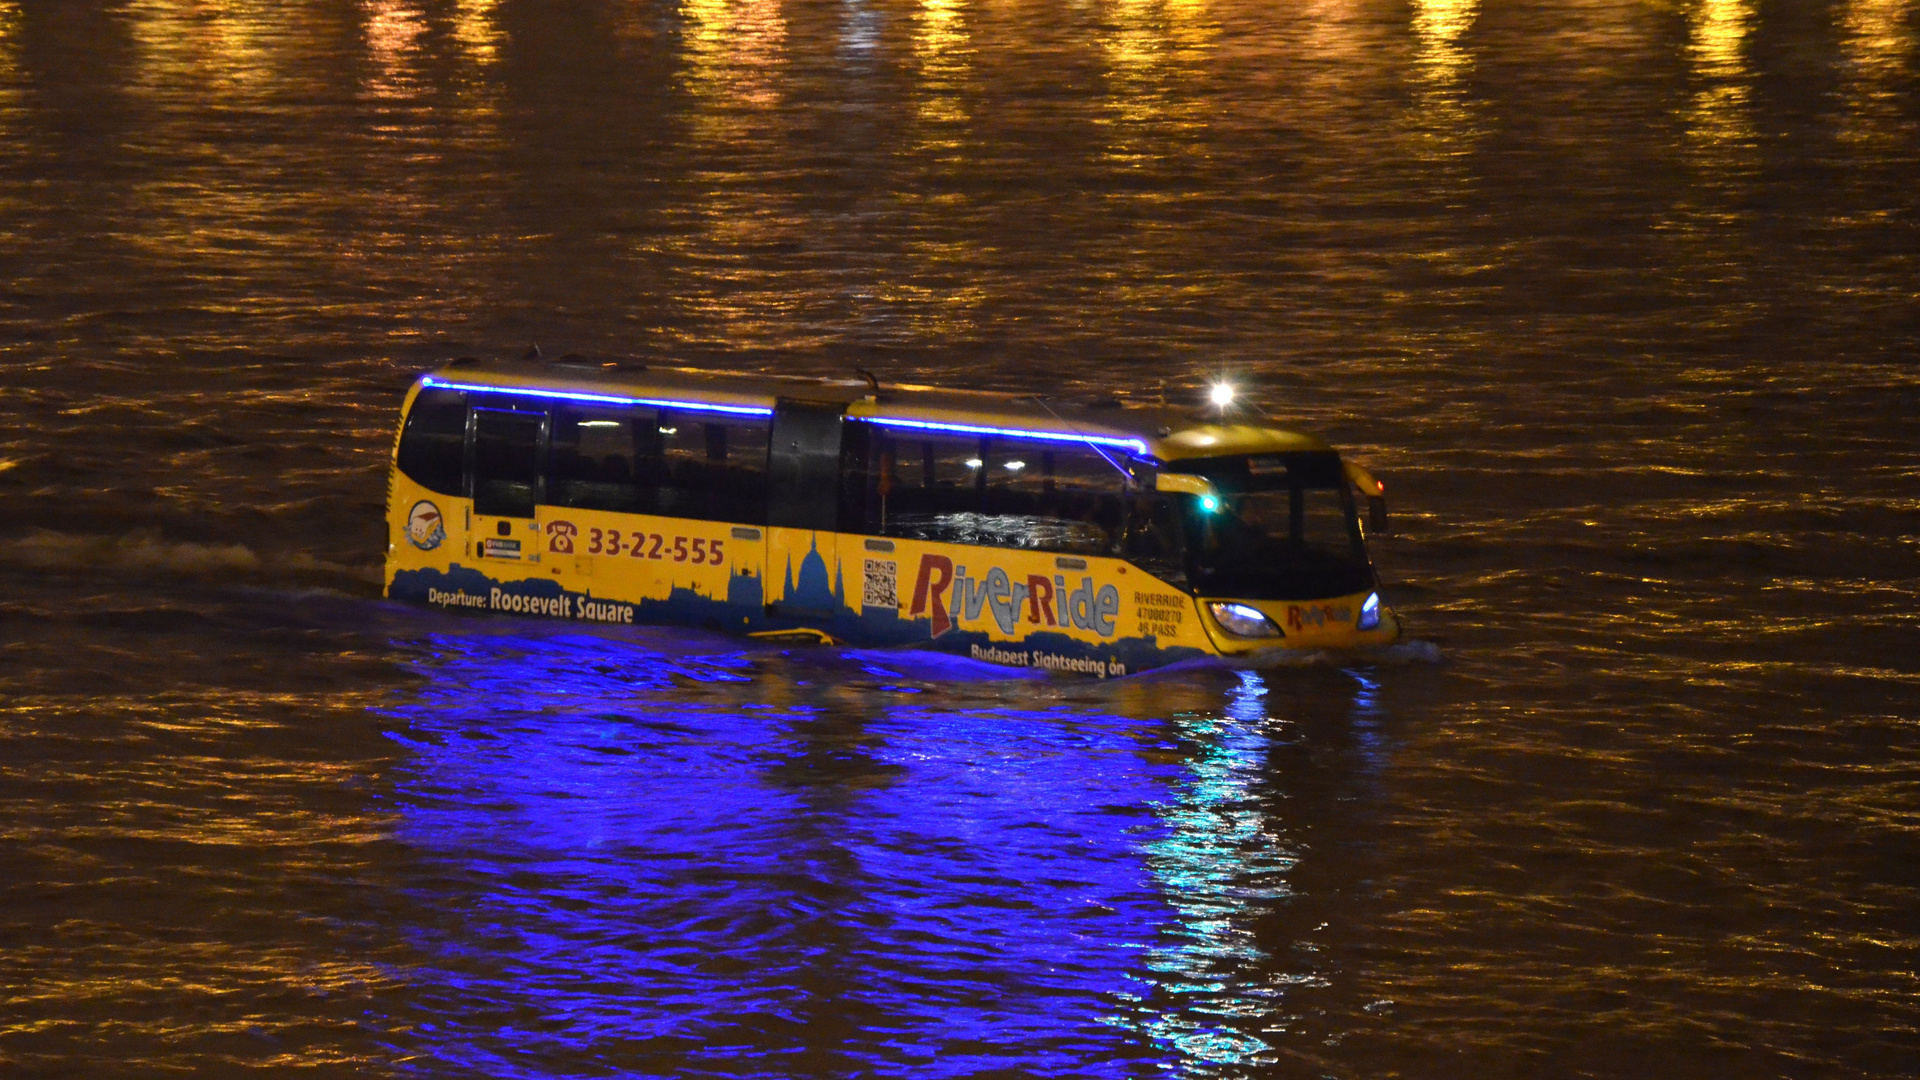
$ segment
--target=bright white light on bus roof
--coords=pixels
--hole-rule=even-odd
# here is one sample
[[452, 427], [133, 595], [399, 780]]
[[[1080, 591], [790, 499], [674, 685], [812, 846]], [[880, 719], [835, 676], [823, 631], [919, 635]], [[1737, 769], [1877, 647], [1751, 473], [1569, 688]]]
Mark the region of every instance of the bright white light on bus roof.
[[977, 469], [983, 466], [983, 460], [976, 458], [970, 458], [964, 463], [970, 468]]
[[1215, 406], [1224, 407], [1229, 405], [1233, 402], [1235, 395], [1235, 389], [1228, 383], [1216, 383], [1211, 387], [1209, 396], [1210, 400]]
[[1011, 471], [1018, 471], [1024, 468], [1026, 464], [1022, 461], [1014, 460], [1005, 463], [1005, 468]]
[[594, 428], [616, 428], [621, 426], [621, 422], [612, 420], [584, 420], [579, 422], [579, 427]]
[[660, 427], [658, 429], [659, 433], [666, 435], [672, 435], [677, 434], [677, 427]]

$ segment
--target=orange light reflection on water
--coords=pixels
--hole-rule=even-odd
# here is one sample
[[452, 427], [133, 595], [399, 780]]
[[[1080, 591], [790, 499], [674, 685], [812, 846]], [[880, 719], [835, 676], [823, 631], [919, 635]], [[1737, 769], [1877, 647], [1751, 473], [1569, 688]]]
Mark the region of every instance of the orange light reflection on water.
[[961, 146], [961, 128], [968, 118], [964, 97], [966, 80], [970, 72], [972, 51], [964, 0], [923, 0], [914, 20], [913, 52], [919, 68], [917, 119], [922, 126], [918, 142], [922, 149], [955, 150]]
[[188, 4], [173, 0], [145, 0], [126, 9], [147, 89], [178, 93], [215, 94], [227, 101], [257, 100], [276, 86], [287, 64], [274, 52], [285, 45], [277, 21], [242, 3], [217, 0]]
[[1913, 0], [1850, 0], [1841, 16], [1842, 50], [1851, 67], [1844, 82], [1849, 114], [1840, 132], [1843, 140], [1883, 143], [1915, 138], [1915, 124], [1901, 120], [1899, 102], [1901, 89], [1911, 86], [1915, 76], [1910, 64], [1916, 38], [1912, 29]]
[[685, 0], [681, 6], [683, 51], [680, 82], [689, 100], [684, 122], [695, 195], [684, 213], [689, 220], [662, 243], [675, 258], [674, 296], [685, 320], [677, 332], [682, 338], [737, 347], [793, 341], [794, 289], [765, 256], [767, 248], [801, 243], [806, 230], [792, 207], [792, 196], [770, 188], [753, 163], [784, 135], [776, 112], [785, 100], [788, 25], [779, 0]]
[[[686, 87], [701, 101], [717, 107], [714, 114], [764, 108], [778, 104], [780, 70], [785, 63], [787, 24], [778, 0], [685, 0], [681, 9], [685, 24]], [[701, 132], [710, 137], [744, 134], [723, 123]]]
[[[21, 75], [16, 53], [21, 20], [20, 8], [11, 0], [0, 0], [0, 146], [12, 147], [20, 113]], [[5, 208], [6, 202], [0, 202], [0, 210]]]
[[1688, 132], [1705, 160], [1722, 167], [1733, 165], [1740, 146], [1750, 143], [1754, 136], [1748, 111], [1750, 90], [1745, 51], [1753, 20], [1752, 0], [1703, 0], [1694, 14], [1687, 49], [1697, 87], [1686, 117]]
[[[21, 14], [18, 5], [10, 0], [0, 0], [0, 77], [10, 84], [20, 75], [15, 56], [15, 42], [20, 32]], [[14, 88], [10, 85], [5, 88], [10, 93]]]
[[1421, 127], [1429, 139], [1433, 156], [1450, 157], [1464, 152], [1463, 139], [1473, 126], [1473, 117], [1464, 82], [1472, 73], [1473, 55], [1462, 43], [1478, 16], [1478, 0], [1415, 0], [1412, 25], [1415, 41], [1413, 80]]
[[1172, 151], [1168, 144], [1196, 131], [1205, 121], [1194, 82], [1203, 76], [1211, 48], [1220, 32], [1207, 0], [1111, 0], [1104, 13], [1107, 28], [1100, 41], [1106, 62], [1111, 135], [1110, 160], [1127, 167], [1165, 158]]
[[364, 0], [363, 6], [366, 14], [365, 33], [372, 75], [368, 82], [368, 90], [378, 98], [394, 99], [409, 98], [420, 92], [418, 69], [421, 58], [421, 40], [428, 29], [424, 13], [419, 5], [403, 0]]
[[500, 0], [459, 0], [454, 7], [452, 36], [467, 58], [476, 65], [485, 66], [497, 61], [505, 34], [497, 24], [496, 10]]

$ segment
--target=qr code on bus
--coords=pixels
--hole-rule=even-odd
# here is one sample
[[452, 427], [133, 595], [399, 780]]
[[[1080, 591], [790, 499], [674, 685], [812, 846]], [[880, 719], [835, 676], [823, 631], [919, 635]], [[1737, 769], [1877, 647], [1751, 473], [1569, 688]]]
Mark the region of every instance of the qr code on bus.
[[898, 610], [899, 605], [897, 590], [897, 561], [866, 559], [864, 574], [863, 607], [880, 607]]

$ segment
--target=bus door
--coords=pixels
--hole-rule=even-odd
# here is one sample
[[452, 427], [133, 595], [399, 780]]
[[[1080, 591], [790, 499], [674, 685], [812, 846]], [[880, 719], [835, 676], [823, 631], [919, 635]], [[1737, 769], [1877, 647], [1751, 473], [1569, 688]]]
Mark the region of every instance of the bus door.
[[768, 501], [765, 582], [768, 615], [824, 627], [846, 602], [838, 543], [842, 430], [846, 403], [778, 399], [774, 412], [768, 468]]
[[547, 433], [546, 413], [475, 407], [471, 413], [469, 464], [470, 488], [473, 500], [472, 554], [484, 572], [492, 574], [510, 567], [539, 562], [540, 547], [536, 530], [536, 508], [542, 500], [541, 449]]

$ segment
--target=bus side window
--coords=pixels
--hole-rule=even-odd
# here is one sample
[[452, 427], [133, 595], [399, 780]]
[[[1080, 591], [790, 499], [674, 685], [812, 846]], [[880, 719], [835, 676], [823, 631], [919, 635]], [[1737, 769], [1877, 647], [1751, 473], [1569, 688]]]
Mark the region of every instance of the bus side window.
[[878, 436], [869, 452], [865, 506], [868, 532], [926, 540], [1092, 555], [1114, 555], [1125, 520], [1121, 474], [1091, 448], [1015, 438], [897, 438]]
[[764, 524], [767, 500], [766, 468], [771, 428], [764, 420], [691, 410], [662, 410], [656, 424], [661, 450], [657, 472], [657, 512], [664, 515], [747, 524]]
[[877, 470], [879, 465], [872, 455], [881, 448], [883, 438], [874, 425], [856, 419], [843, 417], [840, 469], [841, 481], [839, 497], [838, 527], [841, 532], [878, 534], [879, 501], [882, 489], [891, 495], [891, 483], [882, 481]]
[[[979, 437], [896, 438], [882, 435], [875, 440], [868, 478], [869, 532], [916, 539], [963, 543], [983, 543], [977, 535], [982, 504], [984, 461]], [[884, 477], [886, 489], [884, 499], [879, 489]]]
[[1129, 561], [1160, 578], [1176, 585], [1184, 584], [1186, 579], [1183, 564], [1184, 532], [1179, 509], [1168, 495], [1144, 492], [1129, 498], [1127, 530], [1125, 540], [1125, 556]]
[[1004, 512], [1031, 516], [1034, 542], [1026, 545], [1046, 550], [1093, 555], [1117, 555], [1126, 520], [1122, 473], [1100, 453], [1084, 445], [1049, 445], [1022, 442], [997, 445], [990, 467], [992, 490], [1004, 492], [998, 501]]
[[658, 451], [657, 410], [646, 408], [604, 408], [580, 409], [562, 406], [554, 409], [549, 474], [549, 499], [554, 505], [633, 513], [651, 510], [652, 484], [643, 491], [642, 486], [657, 468]]
[[483, 515], [532, 518], [541, 493], [540, 446], [547, 417], [542, 413], [476, 407], [473, 412], [474, 426], [472, 487], [475, 513]]
[[843, 419], [841, 530], [872, 535], [890, 535], [890, 518], [899, 509], [895, 499], [901, 484], [898, 456], [902, 446], [877, 425], [852, 417]]
[[456, 497], [464, 494], [464, 463], [467, 402], [465, 392], [441, 389], [425, 389], [417, 394], [403, 426], [395, 464], [399, 471], [424, 487], [437, 493]]
[[724, 431], [725, 456], [723, 460], [714, 455], [715, 443], [709, 443], [709, 460], [716, 471], [716, 482], [713, 491], [713, 519], [746, 524], [765, 524], [768, 503], [767, 475], [771, 428], [768, 422], [750, 419], [730, 420], [723, 425], [710, 423], [709, 430]]

